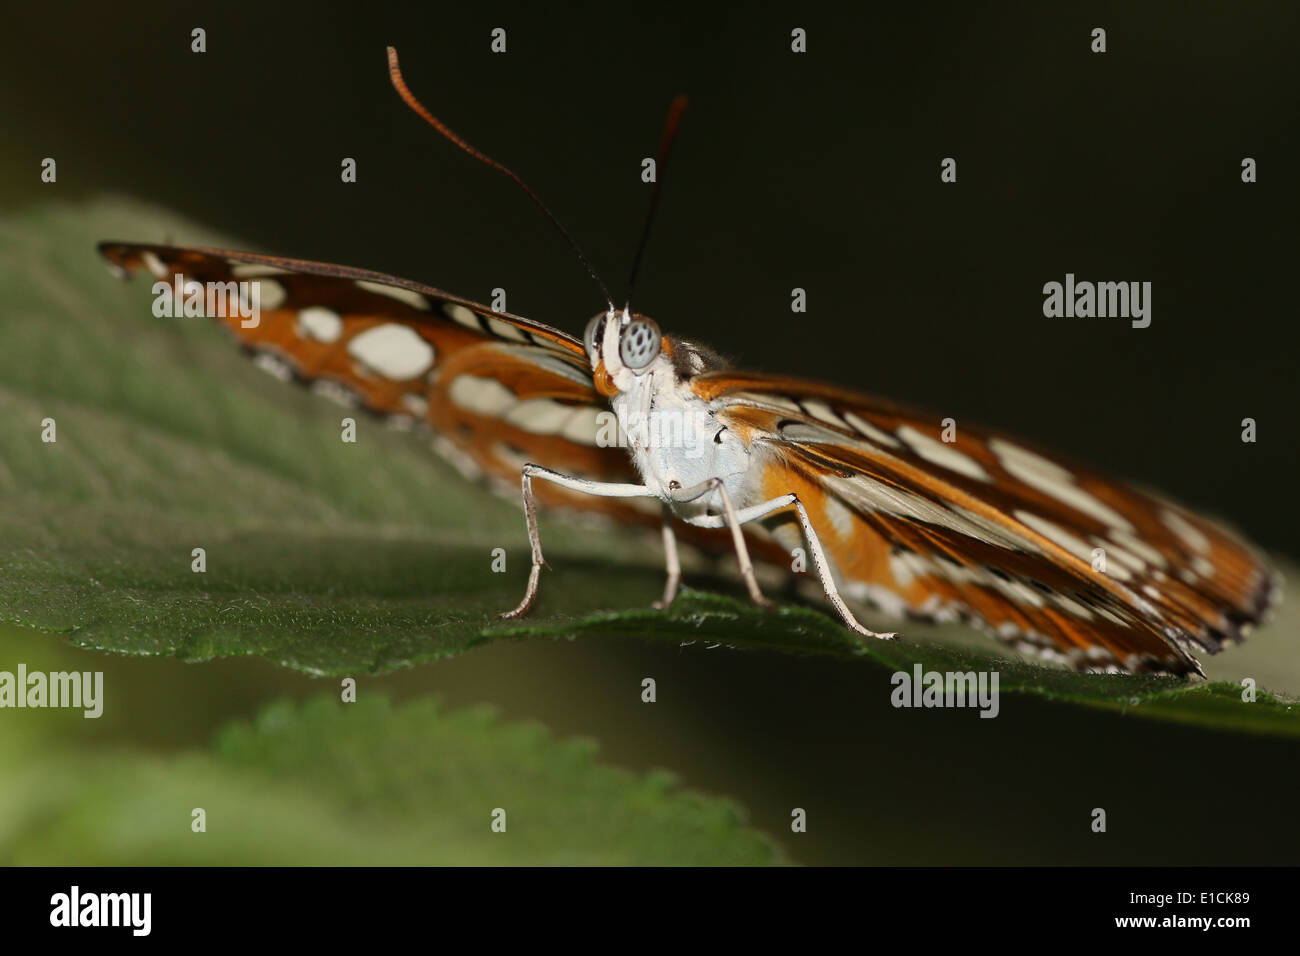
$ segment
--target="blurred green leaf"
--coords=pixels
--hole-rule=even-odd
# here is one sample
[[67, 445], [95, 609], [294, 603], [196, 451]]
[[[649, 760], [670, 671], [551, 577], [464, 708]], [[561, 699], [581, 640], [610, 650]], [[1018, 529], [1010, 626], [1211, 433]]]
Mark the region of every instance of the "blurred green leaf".
[[[392, 708], [382, 697], [363, 698], [352, 705], [322, 696], [297, 707], [288, 703], [271, 704], [252, 725], [236, 724], [223, 731], [214, 750], [160, 758], [126, 750], [89, 752], [64, 751], [11, 763], [0, 796], [0, 862], [10, 865], [746, 865], [783, 862], [774, 843], [744, 825], [740, 810], [728, 801], [682, 791], [664, 771], [641, 776], [597, 764], [594, 745], [581, 741], [555, 741], [540, 725], [500, 723], [486, 708], [447, 712], [428, 698]], [[205, 810], [206, 833], [191, 831], [193, 808]], [[504, 809], [505, 832], [492, 832], [493, 813]]]
[[[736, 599], [733, 580], [696, 573], [691, 580], [728, 593], [686, 592], [666, 615], [647, 608], [662, 587], [662, 568], [650, 535], [543, 521], [543, 536], [550, 565], [533, 618], [508, 625], [494, 618], [521, 596], [528, 560], [521, 510], [462, 479], [427, 450], [420, 438], [362, 419], [356, 445], [339, 441], [339, 415], [322, 399], [272, 380], [243, 360], [208, 320], [159, 320], [151, 315], [148, 283], [112, 280], [93, 251], [95, 240], [111, 238], [241, 247], [158, 210], [130, 202], [103, 201], [83, 206], [45, 205], [0, 225], [0, 283], [8, 306], [0, 358], [0, 525], [0, 619], [64, 633], [77, 645], [130, 654], [173, 655], [192, 660], [251, 653], [315, 674], [378, 672], [455, 654], [494, 639], [630, 636], [867, 658], [892, 669], [999, 669], [1002, 689], [1222, 729], [1300, 735], [1300, 710], [1267, 694], [1247, 705], [1234, 684], [1191, 685], [1167, 679], [1077, 675], [1014, 661], [965, 627], [907, 625], [907, 641], [860, 643], [826, 614], [795, 602], [769, 614]], [[1229, 680], [1252, 675], [1261, 688], [1300, 692], [1294, 613], [1226, 655]], [[491, 573], [491, 551], [501, 546], [509, 552], [508, 574]], [[40, 422], [56, 419], [58, 442], [40, 442]], [[191, 572], [191, 550], [206, 549], [207, 573]]]

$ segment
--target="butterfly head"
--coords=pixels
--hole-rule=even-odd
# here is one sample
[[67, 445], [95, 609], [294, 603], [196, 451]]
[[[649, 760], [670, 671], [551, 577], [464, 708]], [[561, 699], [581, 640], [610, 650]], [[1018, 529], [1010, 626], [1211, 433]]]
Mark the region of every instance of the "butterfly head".
[[607, 396], [631, 390], [639, 378], [660, 365], [668, 365], [666, 340], [655, 321], [646, 316], [623, 309], [599, 313], [588, 323], [584, 336], [584, 345], [593, 370], [597, 390]]

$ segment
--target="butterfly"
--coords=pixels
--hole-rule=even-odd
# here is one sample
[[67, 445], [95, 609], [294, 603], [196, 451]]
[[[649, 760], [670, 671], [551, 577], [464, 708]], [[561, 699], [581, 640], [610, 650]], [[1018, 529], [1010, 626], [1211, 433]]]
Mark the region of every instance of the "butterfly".
[[[865, 639], [893, 638], [861, 625], [849, 602], [865, 602], [902, 617], [970, 621], [1017, 648], [1086, 671], [1204, 674], [1195, 656], [1243, 638], [1277, 598], [1277, 577], [1257, 550], [1232, 531], [1171, 501], [1112, 479], [998, 431], [964, 426], [952, 434], [926, 413], [828, 384], [739, 370], [705, 347], [662, 332], [654, 319], [614, 302], [575, 242], [523, 180], [449, 130], [409, 93], [390, 47], [389, 76], [406, 103], [456, 145], [510, 177], [544, 210], [600, 285], [608, 307], [590, 319], [581, 337], [411, 281], [357, 268], [225, 250], [114, 242], [98, 246], [112, 269], [123, 277], [142, 270], [177, 287], [256, 288], [257, 322], [232, 309], [217, 317], [256, 360], [275, 374], [392, 419], [429, 425], [436, 449], [464, 471], [504, 489], [520, 487], [532, 560], [524, 597], [504, 618], [526, 615], [537, 598], [543, 561], [537, 505], [601, 513], [617, 521], [660, 527], [668, 571], [660, 608], [673, 603], [681, 578], [676, 526], [698, 544], [732, 549], [752, 601], [768, 606], [754, 572], [755, 560], [786, 564], [802, 548], [829, 602], [848, 628]], [[665, 128], [655, 193], [635, 261], [640, 262], [684, 100], [677, 99]]]

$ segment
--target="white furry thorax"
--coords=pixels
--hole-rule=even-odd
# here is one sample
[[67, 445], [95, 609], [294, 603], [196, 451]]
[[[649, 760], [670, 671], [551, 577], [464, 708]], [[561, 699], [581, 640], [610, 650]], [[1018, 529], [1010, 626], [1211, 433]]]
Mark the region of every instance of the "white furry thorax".
[[[608, 322], [600, 356], [610, 380], [619, 391], [609, 399], [624, 440], [645, 485], [683, 519], [723, 511], [721, 495], [715, 490], [688, 502], [673, 501], [673, 493], [715, 478], [722, 480], [734, 507], [743, 507], [749, 497], [744, 491], [750, 468], [750, 450], [743, 439], [719, 420], [713, 408], [692, 390], [689, 378], [691, 366], [701, 371], [701, 363], [677, 363], [663, 351], [639, 372], [625, 367], [618, 357], [618, 322]], [[670, 349], [683, 350], [692, 358], [699, 358], [693, 346], [683, 342], [670, 342]]]

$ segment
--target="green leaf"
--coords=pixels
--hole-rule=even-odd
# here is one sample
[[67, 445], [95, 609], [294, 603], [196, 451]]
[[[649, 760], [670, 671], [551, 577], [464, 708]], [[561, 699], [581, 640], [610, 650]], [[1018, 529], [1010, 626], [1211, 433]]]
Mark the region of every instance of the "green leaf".
[[[0, 357], [0, 515], [0, 620], [61, 632], [79, 646], [140, 655], [172, 655], [192, 660], [251, 653], [314, 674], [380, 672], [459, 653], [491, 640], [617, 636], [832, 655], [869, 660], [893, 670], [1000, 670], [1001, 689], [1217, 728], [1300, 735], [1300, 711], [1266, 693], [1246, 704], [1236, 683], [1245, 676], [1278, 693], [1300, 694], [1293, 610], [1241, 647], [1204, 663], [1217, 684], [1079, 675], [1009, 660], [998, 646], [962, 626], [906, 625], [907, 641], [860, 643], [822, 610], [793, 598], [776, 613], [761, 612], [740, 599], [733, 575], [688, 567], [691, 583], [719, 593], [685, 592], [668, 614], [649, 610], [662, 586], [662, 568], [651, 535], [542, 520], [549, 565], [533, 617], [507, 624], [495, 618], [520, 598], [528, 563], [521, 508], [474, 486], [433, 456], [420, 436], [395, 432], [363, 417], [356, 445], [339, 441], [341, 413], [324, 400], [270, 379], [237, 354], [213, 322], [152, 317], [148, 282], [112, 280], [92, 248], [99, 238], [124, 238], [247, 248], [158, 210], [118, 200], [80, 206], [46, 205], [0, 225], [0, 285], [8, 305]], [[508, 551], [507, 574], [490, 570], [495, 547]], [[40, 441], [41, 421], [56, 419], [58, 442]], [[190, 570], [195, 547], [206, 551], [207, 573]], [[867, 616], [878, 630], [891, 622]]]
[[[251, 725], [235, 724], [222, 732], [214, 749], [161, 758], [129, 750], [87, 752], [67, 751], [10, 762], [0, 800], [0, 863], [23, 865], [743, 865], [784, 862], [774, 843], [744, 825], [741, 811], [729, 801], [682, 791], [665, 771], [639, 775], [597, 764], [593, 743], [555, 740], [539, 725], [500, 723], [488, 709], [445, 711], [429, 698], [392, 707], [380, 696], [345, 704], [322, 696], [302, 705], [272, 704]], [[206, 832], [192, 832], [193, 809], [205, 813]], [[505, 832], [492, 831], [494, 810], [504, 810]]]

